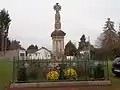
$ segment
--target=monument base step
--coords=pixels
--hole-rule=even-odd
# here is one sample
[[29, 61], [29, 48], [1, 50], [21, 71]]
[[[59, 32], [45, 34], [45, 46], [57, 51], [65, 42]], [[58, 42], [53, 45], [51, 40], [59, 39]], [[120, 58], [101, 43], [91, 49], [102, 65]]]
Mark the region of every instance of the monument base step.
[[52, 88], [50, 90], [53, 88], [57, 88], [57, 89], [62, 87], [63, 89], [63, 87], [67, 89], [66, 90], [68, 89], [66, 88], [70, 88], [71, 87], [72, 88], [83, 87], [87, 87], [91, 86], [89, 87], [94, 86], [104, 86], [111, 85], [111, 81], [74, 81], [70, 82], [49, 82], [35, 83], [15, 83], [11, 84], [9, 88], [6, 90], [38, 90], [39, 87], [39, 90], [41, 89], [42, 90], [46, 88], [47, 88], [48, 89], [47, 90], [49, 89], [48, 88]]

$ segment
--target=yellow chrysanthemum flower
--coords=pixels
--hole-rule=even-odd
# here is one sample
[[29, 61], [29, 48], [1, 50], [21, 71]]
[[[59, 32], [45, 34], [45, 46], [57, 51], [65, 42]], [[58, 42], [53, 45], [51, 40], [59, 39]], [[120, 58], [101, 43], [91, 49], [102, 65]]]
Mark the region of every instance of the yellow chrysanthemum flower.
[[66, 69], [64, 72], [64, 76], [68, 77], [69, 78], [76, 77], [77, 75], [76, 71], [74, 69], [70, 68]]
[[47, 74], [47, 78], [50, 80], [57, 80], [59, 77], [59, 75], [57, 71], [51, 71]]

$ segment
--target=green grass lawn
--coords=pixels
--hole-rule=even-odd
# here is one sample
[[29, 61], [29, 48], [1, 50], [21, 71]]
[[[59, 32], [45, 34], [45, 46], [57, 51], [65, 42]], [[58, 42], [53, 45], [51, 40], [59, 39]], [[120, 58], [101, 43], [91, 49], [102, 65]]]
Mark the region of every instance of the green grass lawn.
[[9, 85], [9, 84], [12, 80], [12, 64], [13, 66], [12, 61], [8, 60], [0, 60], [0, 90], [5, 90], [2, 88], [6, 88], [4, 87]]
[[[13, 66], [12, 61], [8, 60], [0, 60], [0, 90], [4, 90], [5, 87], [9, 85], [12, 80], [12, 73], [13, 69], [12, 68]], [[115, 77], [112, 73], [111, 69], [112, 65], [112, 62], [109, 61], [109, 73], [110, 79], [112, 82], [112, 86], [98, 87], [90, 87], [89, 90], [120, 90], [120, 78]], [[83, 90], [87, 90], [89, 89], [85, 89]]]

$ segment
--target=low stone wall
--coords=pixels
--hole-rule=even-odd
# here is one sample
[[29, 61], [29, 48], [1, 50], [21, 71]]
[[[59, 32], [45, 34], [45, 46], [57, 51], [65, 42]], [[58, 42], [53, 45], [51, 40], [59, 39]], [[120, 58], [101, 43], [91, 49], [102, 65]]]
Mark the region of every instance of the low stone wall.
[[73, 90], [70, 88], [74, 88], [74, 90], [77, 90], [83, 87], [89, 87], [100, 86], [104, 86], [111, 85], [111, 81], [73, 81], [69, 82], [51, 82], [37, 83], [15, 83], [11, 84], [9, 88], [5, 90], [61, 90], [62, 87], [64, 90]]

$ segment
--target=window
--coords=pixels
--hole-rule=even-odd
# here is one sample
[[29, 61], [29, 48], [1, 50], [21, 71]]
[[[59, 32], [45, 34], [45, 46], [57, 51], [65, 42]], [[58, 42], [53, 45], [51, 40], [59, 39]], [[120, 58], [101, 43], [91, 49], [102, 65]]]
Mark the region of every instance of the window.
[[50, 57], [50, 55], [47, 56]]
[[20, 56], [24, 56], [24, 53], [20, 53]]

